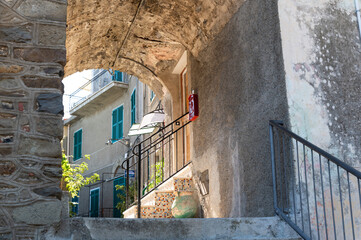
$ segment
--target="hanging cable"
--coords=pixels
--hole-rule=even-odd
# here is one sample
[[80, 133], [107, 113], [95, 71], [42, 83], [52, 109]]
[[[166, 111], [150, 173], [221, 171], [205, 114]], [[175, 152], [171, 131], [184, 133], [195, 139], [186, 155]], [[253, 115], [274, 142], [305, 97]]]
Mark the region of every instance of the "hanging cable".
[[131, 31], [133, 25], [140, 11], [141, 6], [142, 6], [145, 1], [146, 0], [141, 0], [138, 5], [136, 12], [134, 15], [130, 25], [125, 36], [119, 49], [117, 52], [116, 56], [111, 66], [112, 69], [114, 67], [117, 60], [123, 47], [124, 46], [127, 39], [128, 38]]

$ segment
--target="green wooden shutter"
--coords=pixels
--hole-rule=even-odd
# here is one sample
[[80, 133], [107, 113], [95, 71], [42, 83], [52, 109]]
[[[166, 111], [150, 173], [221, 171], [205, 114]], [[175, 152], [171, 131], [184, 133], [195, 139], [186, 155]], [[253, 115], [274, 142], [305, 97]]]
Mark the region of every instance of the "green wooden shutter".
[[136, 96], [135, 98], [136, 94], [136, 90], [134, 90], [131, 96], [131, 125], [133, 125], [136, 121]]
[[117, 139], [117, 109], [115, 109], [114, 111], [113, 109], [112, 116], [112, 142], [113, 142], [117, 141], [118, 137]]
[[75, 161], [76, 160], [82, 157], [82, 129], [80, 129], [80, 130], [74, 133], [74, 151], [73, 155]]
[[113, 77], [112, 75], [112, 80], [115, 81], [123, 82], [123, 72], [117, 71], [117, 69], [114, 73]]
[[113, 217], [118, 217], [119, 219], [122, 215], [122, 212], [116, 208], [117, 204], [122, 201], [121, 200], [118, 196], [118, 194], [125, 196], [125, 190], [116, 190], [116, 185], [125, 186], [125, 178], [123, 177], [122, 177], [115, 179], [113, 182]]
[[90, 217], [98, 217], [99, 215], [99, 189], [96, 189], [91, 191], [90, 200]]
[[123, 137], [123, 106], [122, 106], [118, 108], [118, 121], [119, 137], [118, 135], [119, 139], [122, 139]]
[[82, 131], [81, 129], [78, 133], [78, 139], [79, 137], [78, 144], [78, 152], [79, 156], [78, 154], [78, 159], [82, 157]]
[[76, 160], [78, 155], [77, 149], [78, 151], [77, 140], [77, 133], [78, 132], [74, 133], [73, 146], [74, 146], [73, 149], [73, 159]]

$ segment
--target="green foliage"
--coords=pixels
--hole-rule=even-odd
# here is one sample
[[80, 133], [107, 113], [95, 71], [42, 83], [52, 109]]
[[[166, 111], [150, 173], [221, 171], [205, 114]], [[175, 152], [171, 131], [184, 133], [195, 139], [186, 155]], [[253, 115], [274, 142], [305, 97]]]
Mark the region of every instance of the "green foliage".
[[[148, 189], [152, 189], [162, 182], [163, 178], [163, 169], [164, 165], [163, 161], [160, 161], [155, 164], [156, 169], [155, 176], [155, 183], [154, 180], [154, 171], [152, 174], [150, 178], [151, 179], [152, 179], [149, 185], [148, 184]], [[154, 166], [154, 165], [152, 165], [151, 167], [153, 170]]]
[[[117, 198], [118, 197], [120, 201], [117, 203], [116, 208], [119, 209], [122, 214], [127, 208], [126, 207], [126, 201], [125, 186], [123, 185], [116, 185], [115, 184], [116, 190], [120, 190], [121, 192], [117, 194]], [[135, 195], [136, 187], [135, 189], [136, 184], [134, 183], [129, 186], [129, 190], [128, 195], [129, 193], [129, 198], [130, 204], [134, 202], [135, 200]], [[122, 216], [123, 218], [123, 215]]]
[[[84, 178], [83, 174], [87, 169], [88, 171], [88, 165], [85, 161], [80, 164], [70, 164], [68, 159], [64, 153], [63, 152], [62, 159], [62, 169], [63, 171], [62, 176], [62, 180], [65, 182], [67, 191], [69, 191], [71, 195], [72, 198], [76, 196], [78, 196], [79, 191], [82, 187], [91, 183], [95, 183], [96, 181], [100, 180], [99, 176], [96, 172], [90, 177]], [[85, 158], [89, 160], [90, 156], [85, 154]]]
[[[154, 175], [154, 171], [150, 177], [150, 181], [147, 186], [143, 189], [143, 193], [144, 195], [145, 191], [149, 191], [156, 187], [159, 184], [163, 181], [164, 173], [163, 169], [164, 165], [164, 158], [163, 160], [156, 163], [155, 166], [156, 170], [155, 172], [155, 176]], [[151, 169], [154, 169], [154, 165], [151, 165]], [[154, 180], [155, 177], [155, 181]]]

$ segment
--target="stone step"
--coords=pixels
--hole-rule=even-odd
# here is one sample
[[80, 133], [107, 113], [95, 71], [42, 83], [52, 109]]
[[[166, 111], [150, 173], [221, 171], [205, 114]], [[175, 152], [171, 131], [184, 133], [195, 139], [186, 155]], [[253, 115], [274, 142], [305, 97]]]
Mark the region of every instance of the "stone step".
[[[161, 186], [141, 199], [142, 207], [141, 214], [142, 218], [172, 218], [171, 207], [176, 196], [178, 192], [183, 194], [192, 193], [195, 189], [193, 186], [191, 170], [191, 165], [188, 165], [173, 177], [169, 179], [163, 184]], [[124, 218], [137, 218], [137, 206], [133, 206], [123, 212]]]
[[94, 218], [73, 218], [67, 219], [55, 226], [44, 231], [41, 239], [58, 240], [83, 239], [102, 240], [100, 239], [115, 240], [122, 239], [126, 240], [130, 239], [147, 240], [151, 239], [164, 240], [172, 239], [187, 240], [264, 240], [301, 240], [297, 233], [277, 216], [273, 217], [255, 218], [224, 218], [202, 219], [198, 218], [188, 219], [128, 219]]

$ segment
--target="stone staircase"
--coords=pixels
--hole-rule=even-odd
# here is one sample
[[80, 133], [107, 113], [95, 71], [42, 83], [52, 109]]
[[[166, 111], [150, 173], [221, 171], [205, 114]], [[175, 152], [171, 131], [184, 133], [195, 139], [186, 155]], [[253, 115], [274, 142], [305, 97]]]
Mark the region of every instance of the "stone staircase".
[[[141, 207], [141, 218], [173, 218], [171, 211], [171, 208], [177, 194], [195, 194], [195, 189], [192, 180], [191, 167], [188, 165], [178, 173], [174, 176], [166, 181], [161, 186], [142, 198]], [[135, 205], [123, 212], [124, 218], [137, 218], [137, 206]]]

